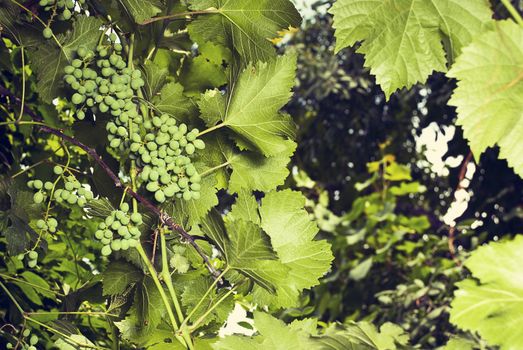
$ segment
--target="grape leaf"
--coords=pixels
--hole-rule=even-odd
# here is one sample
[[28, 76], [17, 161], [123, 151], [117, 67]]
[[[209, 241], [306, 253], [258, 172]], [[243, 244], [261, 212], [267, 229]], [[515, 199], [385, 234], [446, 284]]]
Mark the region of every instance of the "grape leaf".
[[[168, 70], [166, 67], [162, 67], [150, 61], [149, 61], [142, 67], [145, 83], [144, 88], [146, 96], [151, 100], [156, 97], [160, 90], [164, 85], [168, 74]], [[183, 87], [182, 90], [183, 93]]]
[[264, 61], [275, 55], [275, 50], [269, 40], [277, 36], [277, 32], [290, 26], [298, 27], [302, 18], [289, 0], [262, 0], [258, 1], [240, 0], [191, 0], [191, 10], [208, 12], [191, 23], [188, 27], [189, 32], [194, 41], [202, 43], [207, 42], [217, 43], [235, 50], [248, 62]]
[[151, 277], [146, 276], [136, 289], [134, 301], [133, 305], [129, 311], [129, 315], [123, 320], [119, 322], [114, 323], [119, 329], [123, 338], [140, 344], [146, 342], [148, 338], [152, 335], [154, 330], [160, 323], [165, 310], [160, 294]]
[[167, 83], [161, 90], [159, 95], [153, 102], [158, 110], [164, 113], [168, 113], [178, 119], [186, 115], [190, 112], [192, 108], [192, 104], [190, 100], [184, 95], [184, 91], [183, 86], [178, 83]]
[[523, 93], [523, 29], [511, 21], [496, 22], [495, 29], [478, 37], [465, 49], [447, 75], [458, 79], [458, 85], [449, 103], [457, 108], [458, 118], [457, 123], [463, 127], [464, 135], [469, 141], [472, 152], [478, 157], [489, 147], [498, 145], [500, 149], [500, 158], [506, 159], [517, 174], [523, 177], [523, 145], [520, 141], [523, 137], [523, 120], [521, 114], [523, 106], [523, 101], [521, 97]]
[[244, 152], [233, 154], [226, 154], [227, 161], [230, 165], [233, 171], [229, 183], [229, 190], [236, 193], [242, 189], [263, 191], [268, 192], [283, 184], [289, 173], [288, 166], [290, 159], [296, 148], [296, 144], [290, 140], [282, 141], [288, 148], [280, 153], [268, 158], [253, 152]]
[[398, 89], [405, 87], [409, 88], [418, 82], [424, 82], [433, 71], [446, 71], [446, 53], [443, 46], [443, 41], [448, 47], [447, 57], [450, 64], [466, 45], [482, 31], [490, 21], [492, 14], [488, 0], [365, 0], [355, 2], [351, 0], [338, 0], [330, 11], [334, 16], [334, 26], [336, 30], [336, 52], [361, 40], [361, 45], [357, 52], [365, 54], [365, 66], [370, 68], [378, 83], [384, 91], [387, 98]]
[[207, 90], [201, 97], [197, 104], [200, 110], [200, 117], [205, 123], [209, 127], [216, 125], [219, 121], [225, 119], [225, 113], [226, 105], [225, 96], [221, 94], [219, 90], [216, 89], [212, 90]]
[[297, 290], [301, 290], [318, 284], [321, 277], [329, 270], [333, 256], [330, 250], [330, 245], [326, 240], [312, 241], [319, 230], [316, 224], [310, 220], [308, 213], [303, 209], [305, 202], [305, 197], [299, 192], [288, 190], [270, 192], [263, 198], [260, 210], [262, 228], [271, 238], [271, 242], [281, 261], [290, 268], [290, 276], [286, 279], [287, 283]]
[[107, 269], [103, 272], [102, 277], [103, 295], [116, 295], [124, 292], [130, 284], [138, 282], [143, 277], [141, 272], [133, 265], [127, 262], [121, 261], [113, 261], [108, 265]]
[[258, 211], [259, 206], [255, 198], [250, 191], [243, 190], [239, 192], [238, 196], [234, 205], [232, 205], [231, 212], [226, 216], [233, 220], [240, 219], [249, 221], [258, 225], [260, 225], [260, 217]]
[[502, 350], [519, 348], [523, 347], [523, 334], [520, 330], [523, 322], [523, 273], [521, 269], [523, 262], [523, 236], [519, 235], [513, 241], [495, 242], [480, 247], [471, 254], [464, 264], [471, 272], [475, 279], [469, 278], [456, 284], [459, 289], [455, 293], [455, 297], [451, 304], [450, 321], [461, 329], [476, 332], [491, 345], [499, 345]]
[[288, 145], [283, 141], [288, 137], [294, 137], [294, 125], [290, 116], [277, 113], [288, 101], [292, 94], [290, 90], [294, 84], [296, 65], [296, 57], [292, 55], [285, 55], [278, 58], [268, 63], [259, 63], [255, 65], [250, 65], [241, 73], [233, 91], [223, 119], [223, 125], [231, 129], [262, 152], [266, 156], [276, 155], [288, 149]]

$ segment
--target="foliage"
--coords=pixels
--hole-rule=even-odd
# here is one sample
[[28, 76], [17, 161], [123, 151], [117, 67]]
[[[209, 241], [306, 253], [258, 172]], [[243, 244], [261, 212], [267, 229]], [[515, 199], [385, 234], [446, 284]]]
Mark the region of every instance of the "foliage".
[[[278, 56], [267, 38], [277, 37], [279, 30], [299, 25], [300, 19], [290, 1], [280, 3], [233, 1], [224, 4], [200, 1], [185, 4], [126, 1], [95, 5], [88, 2], [44, 3], [29, 8], [15, 1], [3, 1], [0, 12], [3, 26], [3, 63], [22, 85], [12, 84], [2, 75], [2, 95], [6, 102], [1, 126], [9, 133], [8, 147], [13, 156], [2, 179], [2, 245], [7, 254], [2, 258], [2, 286], [9, 309], [4, 318], [11, 328], [2, 331], [8, 345], [32, 348], [25, 327], [40, 335], [39, 342], [60, 347], [131, 347], [160, 348], [173, 345], [192, 349], [213, 342], [236, 301], [271, 312], [297, 305], [301, 291], [313, 287], [330, 268], [332, 256], [328, 242], [314, 239], [318, 230], [303, 209], [305, 200], [299, 192], [277, 190], [288, 175], [287, 165], [296, 146], [292, 140], [295, 127], [290, 117], [280, 111], [290, 97], [295, 78], [296, 56]], [[235, 200], [232, 210], [223, 210], [222, 199]], [[224, 30], [209, 36], [212, 28]], [[70, 11], [58, 16], [57, 8]], [[218, 197], [219, 189], [230, 194]]]
[[521, 248], [523, 241], [522, 236], [517, 236], [513, 241], [495, 242], [479, 248], [466, 260], [465, 265], [471, 272], [473, 277], [457, 283], [458, 289], [455, 293], [455, 298], [452, 302], [451, 321], [462, 328], [477, 331], [489, 344], [499, 345], [501, 349], [511, 349], [517, 344], [522, 344], [521, 334], [517, 330], [520, 324], [522, 300], [522, 288], [520, 284]]
[[312, 297], [314, 312], [329, 320], [341, 319], [346, 322], [355, 318], [377, 323], [395, 322], [408, 332], [414, 344], [426, 348], [434, 347], [446, 336], [445, 331], [450, 328], [447, 319], [452, 292], [445, 287], [459, 279], [461, 270], [448, 255], [448, 245], [435, 233], [430, 231], [431, 223], [426, 215], [414, 216], [402, 210], [402, 204], [425, 192], [426, 188], [417, 181], [413, 181], [408, 167], [397, 163], [394, 156], [386, 153], [380, 161], [368, 163], [369, 177], [366, 181], [355, 185], [361, 194], [352, 204], [351, 209], [341, 216], [329, 211], [329, 201], [326, 191], [300, 171], [295, 176], [296, 185], [311, 196], [307, 205], [321, 228], [332, 244], [336, 259], [333, 270], [321, 286], [314, 288]]
[[[367, 146], [380, 149], [371, 157], [356, 155], [367, 163], [368, 175], [358, 174], [348, 192], [356, 194], [342, 210], [332, 211], [332, 190], [308, 177], [302, 160], [304, 132], [317, 126], [315, 106], [328, 105], [330, 96], [341, 95], [341, 102], [328, 107], [331, 114], [346, 102], [342, 116], [360, 110], [379, 121], [385, 114], [397, 123], [411, 123], [405, 116], [415, 109], [423, 115], [430, 87], [392, 93], [426, 80], [434, 70], [459, 80], [450, 104], [457, 107], [459, 121], [476, 157], [488, 147], [500, 145], [500, 154], [521, 175], [518, 155], [519, 55], [517, 44], [523, 20], [509, 0], [501, 4], [516, 21], [497, 20], [499, 4], [492, 7], [485, 1], [419, 0], [338, 1], [332, 8], [338, 50], [359, 45], [335, 56], [329, 52], [330, 38], [322, 41], [323, 49], [292, 47], [301, 18], [290, 1], [147, 0], [143, 1], [50, 0], [30, 1], [0, 0], [0, 98], [1, 157], [0, 198], [0, 298], [1, 310], [0, 344], [6, 348], [115, 349], [240, 349], [244, 348], [379, 349], [435, 348], [449, 340], [446, 349], [488, 347], [476, 332], [492, 345], [510, 348], [521, 346], [516, 330], [495, 328], [517, 313], [517, 307], [505, 305], [504, 294], [518, 301], [516, 253], [520, 239], [479, 248], [464, 265], [474, 276], [458, 283], [449, 325], [447, 318], [452, 297], [452, 285], [468, 272], [459, 263], [466, 254], [455, 250], [452, 224], [448, 241], [441, 238], [441, 225], [427, 196], [430, 184], [404, 163], [412, 160], [413, 150], [404, 151], [390, 139], [406, 140], [410, 127], [384, 131]], [[236, 308], [243, 309], [248, 318], [239, 324], [250, 336], [225, 331]], [[349, 152], [344, 151], [314, 162], [327, 178], [345, 177], [331, 164], [324, 168], [321, 163]], [[314, 130], [319, 143], [339, 144], [347, 131], [340, 127], [343, 137], [323, 137], [322, 130]], [[384, 98], [353, 52], [364, 53], [366, 65], [386, 94]], [[321, 80], [303, 69], [310, 57], [319, 65]], [[459, 237], [472, 249], [489, 235], [474, 237], [470, 234]], [[290, 36], [291, 47], [280, 56], [274, 46], [284, 46]], [[298, 77], [297, 100], [286, 109]], [[348, 62], [356, 73], [347, 77], [341, 67]], [[451, 88], [447, 84], [438, 103], [445, 104]], [[287, 179], [291, 160], [300, 166], [293, 168], [294, 181]], [[501, 255], [506, 265], [489, 263]], [[477, 305], [490, 305], [476, 313]], [[501, 76], [492, 85], [492, 74]]]

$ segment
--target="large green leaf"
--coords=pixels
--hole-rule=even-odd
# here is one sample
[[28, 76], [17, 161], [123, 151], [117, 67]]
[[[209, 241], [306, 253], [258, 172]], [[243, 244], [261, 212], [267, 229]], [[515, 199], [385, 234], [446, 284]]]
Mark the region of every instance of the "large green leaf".
[[232, 130], [267, 156], [276, 155], [281, 153], [288, 149], [288, 145], [283, 140], [294, 135], [294, 125], [290, 116], [277, 113], [288, 101], [292, 95], [290, 91], [294, 84], [296, 65], [296, 57], [292, 55], [285, 55], [278, 58], [268, 63], [260, 63], [248, 66], [241, 74], [233, 89], [232, 94], [223, 119], [223, 124]]
[[455, 293], [455, 297], [451, 304], [450, 321], [461, 329], [479, 333], [490, 345], [499, 345], [502, 350], [523, 348], [523, 334], [520, 329], [523, 322], [523, 272], [521, 268], [523, 264], [523, 236], [517, 236], [513, 241], [499, 242], [494, 242], [479, 248], [466, 260], [465, 265], [472, 273], [473, 277], [457, 283], [458, 289]]
[[271, 242], [281, 261], [291, 269], [287, 283], [299, 291], [313, 286], [319, 283], [319, 279], [329, 270], [333, 256], [328, 242], [324, 240], [318, 241], [313, 240], [319, 230], [316, 223], [312, 222], [308, 214], [303, 208], [305, 204], [305, 197], [299, 192], [288, 190], [268, 193], [262, 201], [260, 210], [261, 218], [261, 225], [264, 230], [271, 238]]
[[289, 0], [262, 0], [258, 1], [242, 0], [191, 0], [191, 10], [208, 12], [189, 24], [189, 33], [196, 42], [212, 42], [221, 44], [235, 50], [248, 62], [264, 61], [275, 55], [275, 50], [269, 40], [277, 36], [277, 32], [290, 26], [300, 26], [300, 15]]
[[136, 289], [134, 301], [133, 305], [129, 311], [128, 316], [123, 320], [115, 323], [124, 339], [139, 343], [144, 343], [154, 334], [153, 332], [160, 323], [165, 312], [165, 310], [160, 293], [156, 287], [151, 277], [146, 276]]
[[493, 30], [477, 37], [469, 46], [465, 48], [447, 75], [458, 79], [458, 85], [449, 103], [457, 107], [458, 117], [457, 123], [463, 127], [465, 137], [469, 140], [470, 147], [477, 158], [487, 148], [496, 145], [500, 146], [500, 157], [507, 160], [518, 175], [523, 176], [523, 117], [522, 113], [523, 105], [523, 28], [511, 21], [496, 22]]
[[[405, 87], [409, 88], [418, 82], [424, 82], [433, 71], [446, 71], [446, 60], [452, 63], [463, 47], [482, 31], [491, 18], [492, 14], [487, 0], [364, 0], [360, 1], [348, 0], [338, 0], [330, 11], [334, 16], [334, 25], [336, 29], [337, 51], [345, 47], [354, 45], [357, 41], [362, 41], [362, 45], [357, 51], [365, 55], [365, 65], [370, 68], [372, 73], [388, 97], [398, 89]], [[444, 43], [448, 48], [448, 53], [444, 49]]]

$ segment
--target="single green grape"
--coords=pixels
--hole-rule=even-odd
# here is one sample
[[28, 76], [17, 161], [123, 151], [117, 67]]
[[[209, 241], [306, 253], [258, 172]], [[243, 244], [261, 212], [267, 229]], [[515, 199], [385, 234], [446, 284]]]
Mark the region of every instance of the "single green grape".
[[53, 36], [53, 32], [52, 32], [51, 28], [47, 27], [43, 30], [43, 34], [44, 38], [49, 39]]

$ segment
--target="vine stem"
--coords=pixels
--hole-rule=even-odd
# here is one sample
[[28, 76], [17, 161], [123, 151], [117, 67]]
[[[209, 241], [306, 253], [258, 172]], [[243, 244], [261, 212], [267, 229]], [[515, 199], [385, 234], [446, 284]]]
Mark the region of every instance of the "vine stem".
[[227, 124], [223, 122], [214, 126], [204, 130], [197, 135], [199, 137], [211, 132], [219, 129], [223, 127], [227, 126]]
[[227, 166], [230, 165], [230, 161], [226, 161], [228, 162], [225, 162], [209, 169], [201, 173], [200, 176], [203, 177], [217, 170]]
[[[162, 260], [162, 267], [161, 276], [166, 284], [180, 321], [180, 323], [183, 319], [183, 315], [172, 281], [172, 279], [169, 270], [169, 266], [167, 260], [167, 251], [166, 246], [165, 233], [161, 229], [159, 235], [160, 233]], [[180, 327], [181, 336], [185, 340], [186, 344], [190, 350], [193, 350], [194, 348], [190, 334], [186, 333], [184, 328]]]
[[505, 7], [509, 12], [515, 21], [521, 26], [523, 26], [523, 18], [509, 0], [501, 0], [501, 1]]
[[[170, 304], [166, 294], [158, 278], [158, 274], [154, 267], [149, 260], [149, 259], [142, 246], [140, 242], [136, 247], [137, 250], [148, 270], [160, 294], [163, 303], [166, 309], [168, 316], [169, 317], [174, 334], [178, 334], [179, 328]], [[177, 335], [177, 339], [183, 344], [181, 345], [186, 345], [184, 340], [179, 338]]]
[[17, 120], [19, 121], [22, 119], [24, 111], [25, 104], [26, 88], [25, 66], [25, 51], [24, 46], [21, 46], [21, 50], [22, 76], [22, 98], [20, 106], [20, 112], [19, 116]]
[[174, 304], [180, 323], [184, 319], [183, 315], [174, 287], [172, 283], [172, 279], [169, 271], [169, 267], [167, 259], [167, 254], [165, 234], [162, 229], [160, 232], [160, 240], [162, 259], [162, 265], [161, 276], [166, 284]]

